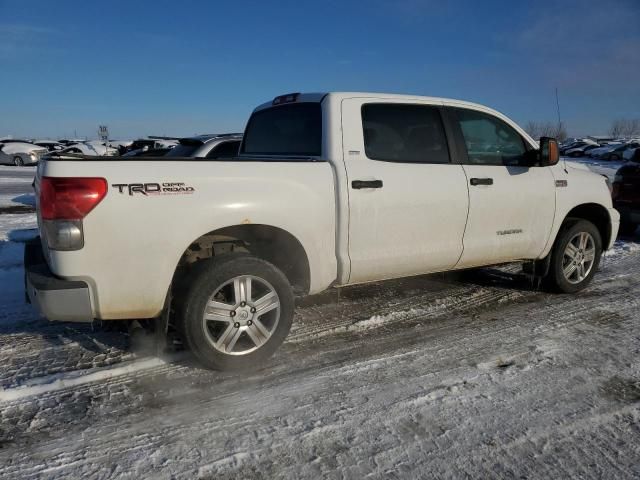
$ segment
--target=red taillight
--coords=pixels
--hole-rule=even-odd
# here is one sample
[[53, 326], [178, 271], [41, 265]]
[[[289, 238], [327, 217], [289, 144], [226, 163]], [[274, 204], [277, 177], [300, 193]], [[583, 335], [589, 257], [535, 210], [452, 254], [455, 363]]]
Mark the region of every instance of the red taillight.
[[39, 207], [43, 220], [78, 220], [84, 218], [105, 196], [107, 192], [107, 181], [103, 178], [75, 178], [53, 177], [43, 177], [40, 182]]

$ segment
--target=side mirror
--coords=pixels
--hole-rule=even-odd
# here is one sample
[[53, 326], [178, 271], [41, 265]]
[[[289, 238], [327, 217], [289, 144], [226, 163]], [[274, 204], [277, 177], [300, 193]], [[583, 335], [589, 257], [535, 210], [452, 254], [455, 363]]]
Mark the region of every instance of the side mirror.
[[552, 166], [557, 164], [560, 158], [559, 149], [557, 140], [549, 137], [541, 137], [539, 142], [540, 148], [540, 166]]

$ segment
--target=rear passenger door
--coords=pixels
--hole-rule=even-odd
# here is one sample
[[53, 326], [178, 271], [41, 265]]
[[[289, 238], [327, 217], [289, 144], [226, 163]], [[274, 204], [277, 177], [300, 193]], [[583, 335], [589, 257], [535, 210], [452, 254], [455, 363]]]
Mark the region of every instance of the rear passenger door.
[[464, 251], [458, 267], [469, 267], [492, 264], [522, 259], [535, 259], [541, 254], [550, 235], [555, 213], [555, 180], [549, 168], [527, 165], [526, 152], [531, 148], [517, 131], [502, 119], [488, 113], [464, 108], [451, 108], [446, 110], [458, 142], [459, 161], [463, 166], [469, 187], [470, 208], [464, 236]]
[[451, 163], [450, 148], [444, 128], [439, 106], [418, 103], [410, 104], [387, 100], [352, 98], [342, 102], [343, 152], [349, 191], [349, 252], [351, 263], [350, 283], [354, 283], [419, 274], [450, 269], [457, 263], [462, 252], [462, 240], [468, 209], [468, 192], [462, 166]]

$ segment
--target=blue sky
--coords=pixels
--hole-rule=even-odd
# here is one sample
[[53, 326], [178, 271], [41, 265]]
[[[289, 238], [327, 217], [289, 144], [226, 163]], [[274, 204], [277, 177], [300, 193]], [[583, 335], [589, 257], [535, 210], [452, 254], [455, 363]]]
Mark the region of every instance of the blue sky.
[[613, 118], [640, 118], [640, 0], [541, 0], [533, 2], [506, 0], [454, 0], [284, 1], [65, 1], [0, 0], [0, 90], [0, 135], [51, 137], [77, 135], [95, 137], [98, 124], [108, 124], [114, 139], [151, 134], [177, 135], [242, 130], [253, 107], [279, 94], [294, 91], [377, 91], [451, 97], [480, 102], [502, 111], [518, 122], [556, 120], [554, 89], [559, 88], [562, 116], [571, 134], [606, 133]]

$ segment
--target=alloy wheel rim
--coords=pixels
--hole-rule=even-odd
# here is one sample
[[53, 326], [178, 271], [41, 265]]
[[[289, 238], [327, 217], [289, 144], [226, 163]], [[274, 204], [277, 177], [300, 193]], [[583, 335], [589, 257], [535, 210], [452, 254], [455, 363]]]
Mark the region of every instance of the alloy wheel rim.
[[277, 327], [280, 319], [280, 300], [273, 286], [264, 279], [249, 275], [242, 275], [233, 278], [216, 288], [213, 294], [209, 297], [203, 315], [202, 325], [205, 337], [211, 346], [219, 352], [230, 355], [243, 355], [253, 352], [262, 346], [271, 338]]
[[564, 276], [567, 281], [572, 284], [579, 284], [587, 278], [594, 266], [596, 254], [595, 243], [592, 235], [587, 232], [579, 232], [573, 236], [566, 246], [563, 256], [562, 267]]

